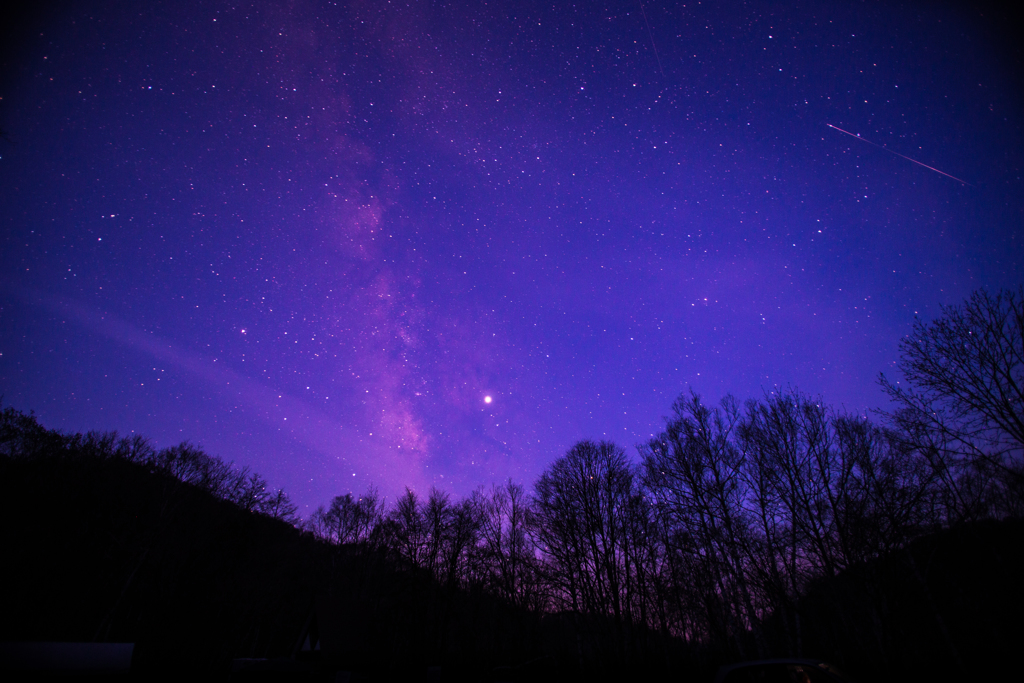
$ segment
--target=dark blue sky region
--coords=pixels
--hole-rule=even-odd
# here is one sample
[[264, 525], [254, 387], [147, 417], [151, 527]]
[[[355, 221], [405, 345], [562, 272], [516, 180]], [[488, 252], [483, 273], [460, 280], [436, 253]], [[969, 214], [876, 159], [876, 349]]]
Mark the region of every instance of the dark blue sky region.
[[608, 438], [630, 447], [658, 431], [675, 397], [690, 388], [715, 401], [728, 391], [745, 400], [775, 386], [793, 386], [859, 413], [883, 405], [876, 375], [891, 370], [916, 315], [928, 319], [977, 288], [1013, 287], [1021, 282], [1022, 114], [1020, 55], [1001, 16], [983, 8], [932, 3], [754, 3], [312, 2], [115, 3], [47, 9], [27, 18], [4, 60], [0, 97], [0, 217], [3, 227], [0, 332], [0, 390], [5, 405], [33, 411], [51, 428], [141, 431], [161, 446], [188, 439], [283, 486], [305, 513], [331, 496], [377, 484], [385, 495], [434, 485], [457, 494], [509, 477], [529, 483], [580, 437]]

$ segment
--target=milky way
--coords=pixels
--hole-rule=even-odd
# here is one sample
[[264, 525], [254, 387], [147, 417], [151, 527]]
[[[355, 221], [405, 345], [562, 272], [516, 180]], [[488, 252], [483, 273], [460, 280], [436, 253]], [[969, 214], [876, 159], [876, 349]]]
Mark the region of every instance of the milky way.
[[[612, 3], [609, 7], [519, 2], [290, 3], [111, 3], [101, 9], [46, 8], [18, 24], [19, 42], [4, 57], [0, 115], [0, 215], [3, 225], [0, 391], [5, 405], [32, 411], [50, 428], [140, 431], [161, 447], [187, 439], [282, 486], [305, 511], [335, 495], [376, 485], [387, 495], [435, 486], [460, 494], [510, 477], [528, 484], [579, 438], [608, 438], [630, 448], [657, 430], [681, 391], [746, 399], [788, 385], [859, 413], [884, 405], [875, 377], [891, 370], [916, 315], [928, 319], [976, 289], [1019, 285], [1022, 207], [1020, 54], [984, 11], [909, 5], [794, 4], [773, 13], [736, 3]], [[829, 130], [837, 125], [928, 166], [924, 169]]]

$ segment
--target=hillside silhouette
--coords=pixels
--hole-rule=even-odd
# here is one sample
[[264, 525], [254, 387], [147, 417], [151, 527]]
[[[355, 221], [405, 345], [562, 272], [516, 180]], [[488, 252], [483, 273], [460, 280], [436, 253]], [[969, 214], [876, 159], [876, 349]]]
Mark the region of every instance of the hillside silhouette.
[[141, 679], [181, 676], [242, 680], [464, 680], [468, 681], [665, 679], [709, 681], [722, 663], [770, 657], [813, 657], [828, 660], [861, 678], [888, 681], [995, 676], [1012, 660], [1024, 631], [1019, 615], [1024, 611], [1024, 533], [1019, 400], [1012, 394], [1024, 367], [1024, 295], [977, 295], [905, 341], [903, 371], [911, 386], [881, 381], [898, 407], [879, 422], [839, 411], [794, 390], [771, 391], [742, 405], [730, 396], [711, 406], [694, 393], [679, 396], [662, 432], [640, 446], [638, 462], [613, 442], [580, 441], [550, 465], [530, 490], [510, 480], [459, 499], [436, 489], [385, 500], [375, 491], [343, 493], [301, 521], [284, 491], [270, 489], [259, 474], [228, 464], [188, 443], [158, 450], [142, 437], [100, 433], [66, 434], [45, 428], [36, 418], [10, 407], [0, 410], [0, 538], [7, 589], [0, 598], [0, 642], [135, 643], [130, 676]]

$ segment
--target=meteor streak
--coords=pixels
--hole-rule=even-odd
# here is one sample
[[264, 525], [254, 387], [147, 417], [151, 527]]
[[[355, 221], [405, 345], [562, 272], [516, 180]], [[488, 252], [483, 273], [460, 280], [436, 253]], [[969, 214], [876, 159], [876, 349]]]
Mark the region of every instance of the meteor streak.
[[867, 140], [855, 134], [849, 132], [831, 124], [826, 124], [827, 126], [845, 134], [879, 148], [933, 171], [969, 186], [974, 187], [972, 184], [914, 159], [894, 151], [884, 146]]

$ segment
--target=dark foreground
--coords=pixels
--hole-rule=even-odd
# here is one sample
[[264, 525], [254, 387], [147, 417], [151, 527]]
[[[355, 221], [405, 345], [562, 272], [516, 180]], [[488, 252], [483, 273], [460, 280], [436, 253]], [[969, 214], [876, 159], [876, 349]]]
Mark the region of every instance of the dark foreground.
[[[9, 657], [3, 664], [3, 680], [86, 680], [505, 681], [634, 680], [711, 681], [719, 665], [741, 657], [663, 633], [632, 633], [634, 658], [625, 660], [607, 634], [615, 632], [603, 618], [519, 609], [482, 590], [439, 583], [434, 577], [367, 547], [330, 545], [284, 521], [244, 510], [195, 486], [141, 464], [65, 450], [47, 457], [0, 457], [0, 543], [5, 590], [0, 593], [0, 642], [132, 643], [128, 669], [119, 664], [100, 669], [15, 671]], [[1019, 520], [973, 522], [926, 535], [887, 556], [810, 587], [800, 605], [803, 654], [834, 662], [860, 680], [965, 680], [997, 675], [1023, 640], [1024, 524]]]

